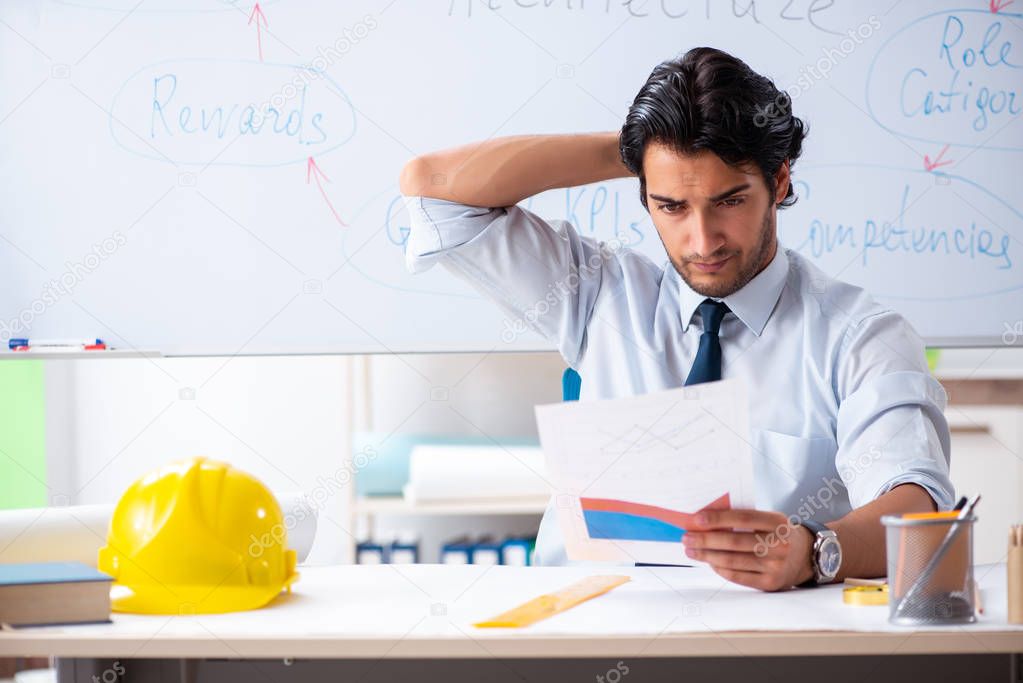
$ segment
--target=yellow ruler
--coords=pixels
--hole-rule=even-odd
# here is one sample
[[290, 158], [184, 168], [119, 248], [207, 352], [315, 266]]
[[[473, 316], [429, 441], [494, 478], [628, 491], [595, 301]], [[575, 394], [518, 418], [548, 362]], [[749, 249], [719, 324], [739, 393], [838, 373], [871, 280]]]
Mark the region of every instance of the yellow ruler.
[[618, 586], [630, 581], [630, 577], [621, 575], [599, 575], [585, 578], [551, 594], [545, 594], [485, 621], [474, 624], [478, 628], [517, 628], [527, 626], [569, 609], [576, 605], [608, 592]]

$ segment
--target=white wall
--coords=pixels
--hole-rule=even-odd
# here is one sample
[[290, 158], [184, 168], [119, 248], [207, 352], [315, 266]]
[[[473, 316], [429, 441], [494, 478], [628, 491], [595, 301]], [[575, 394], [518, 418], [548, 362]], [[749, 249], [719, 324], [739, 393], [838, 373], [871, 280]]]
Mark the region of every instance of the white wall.
[[487, 354], [464, 354], [373, 356], [370, 365], [372, 391], [369, 424], [374, 430], [469, 435], [486, 437], [537, 436], [532, 405], [561, 401], [561, 375], [566, 365], [556, 353], [514, 354]]
[[[66, 462], [71, 481], [68, 493], [71, 504], [114, 502], [131, 482], [153, 468], [171, 461], [197, 455], [223, 460], [249, 471], [277, 491], [308, 490], [337, 469], [344, 437], [342, 424], [345, 413], [345, 362], [333, 357], [293, 357], [243, 358], [90, 360], [73, 362], [65, 380], [74, 410], [66, 425], [65, 443], [71, 447], [63, 453], [49, 448], [51, 470]], [[321, 532], [345, 519], [338, 495], [321, 510]], [[314, 552], [321, 559], [339, 559], [340, 546], [327, 534]]]

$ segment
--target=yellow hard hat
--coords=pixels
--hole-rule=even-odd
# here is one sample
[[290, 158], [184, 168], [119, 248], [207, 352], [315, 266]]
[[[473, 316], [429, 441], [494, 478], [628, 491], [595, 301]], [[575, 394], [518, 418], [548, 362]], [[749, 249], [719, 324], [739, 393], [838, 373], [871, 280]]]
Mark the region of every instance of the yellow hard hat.
[[218, 613], [263, 607], [297, 579], [295, 550], [287, 549], [286, 530], [279, 503], [265, 485], [256, 478], [225, 463], [197, 457], [163, 467], [134, 482], [121, 497], [112, 516], [106, 546], [99, 550], [98, 569], [114, 577], [111, 599], [114, 611], [156, 614]]

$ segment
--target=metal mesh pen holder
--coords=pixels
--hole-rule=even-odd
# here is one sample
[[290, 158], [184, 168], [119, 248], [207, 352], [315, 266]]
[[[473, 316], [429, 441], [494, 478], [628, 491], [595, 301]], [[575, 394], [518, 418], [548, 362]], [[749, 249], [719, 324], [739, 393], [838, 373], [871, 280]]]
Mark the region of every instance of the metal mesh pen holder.
[[977, 517], [936, 519], [906, 519], [895, 516], [882, 516], [881, 521], [886, 527], [887, 568], [889, 589], [889, 622], [898, 625], [930, 625], [971, 623], [976, 621], [973, 585], [973, 526]]

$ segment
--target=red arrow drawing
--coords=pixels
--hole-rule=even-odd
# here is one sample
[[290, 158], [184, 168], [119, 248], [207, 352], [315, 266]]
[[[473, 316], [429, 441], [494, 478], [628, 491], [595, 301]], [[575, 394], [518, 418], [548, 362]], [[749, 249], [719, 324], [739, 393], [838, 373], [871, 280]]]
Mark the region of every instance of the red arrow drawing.
[[307, 162], [307, 185], [314, 179], [315, 179], [319, 191], [334, 217], [341, 226], [348, 227], [346, 223], [341, 218], [330, 201], [321, 183], [321, 178], [329, 183], [330, 180], [318, 166], [312, 156], [309, 156]]
[[1004, 9], [1012, 4], [1013, 0], [1005, 0], [1003, 3], [1003, 0], [989, 0], [989, 8], [991, 13], [997, 13]]
[[253, 21], [255, 21], [257, 30], [257, 41], [260, 61], [263, 62], [263, 55], [261, 35], [261, 31], [263, 27], [268, 27], [268, 22], [258, 2], [254, 6], [248, 20], [248, 25], [252, 25]]
[[924, 159], [924, 166], [926, 171], [931, 171], [942, 166], [954, 163], [954, 160], [948, 160], [942, 161], [942, 158], [950, 145], [946, 144], [936, 158], [932, 161], [929, 156], [925, 154]]

